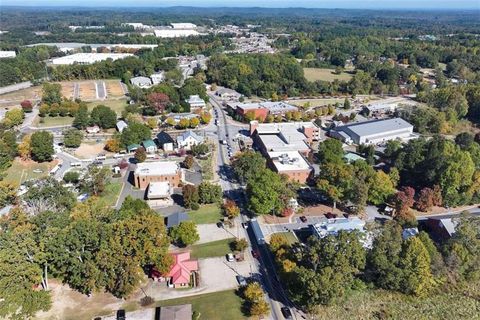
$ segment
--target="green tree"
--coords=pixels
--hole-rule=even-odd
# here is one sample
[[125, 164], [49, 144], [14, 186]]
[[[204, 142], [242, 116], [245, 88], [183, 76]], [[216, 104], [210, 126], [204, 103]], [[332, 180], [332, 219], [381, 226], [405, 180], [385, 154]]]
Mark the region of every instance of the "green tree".
[[8, 125], [9, 126], [17, 126], [23, 123], [25, 116], [23, 109], [19, 108], [15, 108], [10, 110], [5, 113], [5, 118], [4, 123]]
[[64, 138], [64, 143], [66, 147], [71, 148], [78, 148], [80, 145], [82, 141], [83, 137], [83, 132], [77, 129], [69, 129], [63, 132]]
[[381, 170], [375, 172], [373, 179], [370, 184], [370, 187], [368, 193], [368, 201], [374, 205], [378, 205], [382, 204], [390, 197], [394, 194], [396, 190], [395, 188], [396, 186], [388, 174]]
[[92, 111], [90, 116], [92, 125], [93, 124], [95, 124], [104, 129], [114, 128], [116, 126], [117, 118], [115, 111], [114, 111], [108, 107], [103, 105], [96, 105], [98, 106], [94, 107]]
[[199, 202], [203, 204], [216, 203], [220, 202], [222, 197], [223, 192], [221, 187], [220, 185], [212, 184], [208, 182], [202, 182], [198, 187]]
[[198, 209], [199, 205], [199, 196], [197, 187], [187, 184], [182, 189], [183, 198], [185, 207], [191, 209]]
[[254, 152], [250, 151], [246, 151], [236, 155], [232, 163], [233, 168], [238, 180], [243, 184], [247, 182], [254, 177], [265, 168], [265, 158], [259, 153]]
[[343, 161], [344, 151], [342, 147], [342, 142], [336, 139], [328, 139], [323, 141], [319, 144], [317, 156], [321, 164], [330, 163], [339, 163]]
[[31, 154], [33, 159], [38, 162], [51, 161], [54, 153], [53, 142], [53, 136], [50, 132], [44, 131], [37, 131], [32, 134], [31, 139]]
[[135, 122], [131, 122], [127, 128], [122, 131], [120, 141], [125, 147], [132, 144], [137, 144], [144, 140], [151, 138], [151, 129], [147, 126], [141, 123]]
[[67, 183], [71, 183], [75, 184], [79, 182], [80, 176], [79, 172], [75, 171], [68, 171], [70, 172], [66, 172], [63, 178], [63, 180]]
[[352, 107], [351, 106], [349, 99], [346, 97], [344, 101], [343, 107], [344, 109], [348, 110]]
[[179, 244], [183, 246], [187, 246], [197, 242], [200, 238], [198, 234], [196, 224], [192, 221], [183, 221], [177, 226], [171, 228], [170, 232], [170, 236], [174, 242]]
[[405, 241], [400, 261], [400, 267], [403, 271], [403, 276], [401, 286], [403, 292], [409, 294], [413, 294], [417, 296], [425, 296], [430, 291], [434, 284], [434, 279], [431, 270], [430, 262], [431, 262], [429, 254], [421, 240], [417, 237], [411, 237]]
[[81, 187], [84, 192], [90, 193], [96, 196], [102, 195], [105, 190], [106, 185], [109, 183], [112, 174], [110, 169], [106, 167], [89, 166], [88, 170], [84, 178], [81, 182]]
[[0, 207], [5, 207], [8, 205], [12, 204], [16, 201], [17, 197], [17, 190], [18, 186], [13, 183], [6, 181], [0, 181]]
[[[68, 211], [73, 208], [73, 207], [77, 201], [75, 195], [61, 184], [61, 183], [52, 178], [48, 178], [41, 180], [39, 180], [37, 184], [29, 188], [28, 192], [22, 197], [28, 207], [34, 210], [42, 211], [48, 208], [57, 212]], [[33, 213], [39, 213], [38, 211]]]
[[42, 86], [42, 102], [47, 103], [45, 104], [51, 105], [55, 103], [59, 104], [62, 102], [61, 85], [58, 83], [52, 83], [44, 82]]
[[248, 208], [255, 214], [261, 215], [266, 214], [278, 214], [285, 208], [288, 201], [294, 194], [288, 189], [284, 180], [276, 173], [268, 169], [264, 169], [256, 173], [258, 174], [247, 181]]
[[83, 130], [89, 125], [90, 121], [88, 112], [88, 108], [85, 104], [81, 104], [76, 114], [72, 124], [75, 128], [82, 130]]

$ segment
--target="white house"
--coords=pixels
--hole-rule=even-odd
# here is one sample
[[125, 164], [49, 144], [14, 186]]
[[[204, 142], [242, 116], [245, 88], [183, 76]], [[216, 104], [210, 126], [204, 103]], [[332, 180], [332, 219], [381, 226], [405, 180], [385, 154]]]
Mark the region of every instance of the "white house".
[[165, 77], [165, 73], [162, 71], [160, 72], [155, 73], [151, 75], [150, 74], [150, 78], [154, 86], [164, 81]]
[[117, 122], [116, 125], [117, 130], [121, 133], [124, 129], [128, 127], [127, 123], [125, 121], [121, 120]]
[[190, 150], [192, 146], [194, 146], [203, 143], [204, 139], [204, 138], [198, 135], [194, 132], [192, 130], [188, 130], [181, 135], [177, 137], [177, 144], [178, 148], [183, 148], [187, 150]]
[[137, 76], [139, 77], [134, 77], [130, 79], [131, 84], [138, 87], [143, 88], [149, 88], [152, 84], [152, 82], [150, 78], [141, 76]]
[[190, 95], [189, 99], [186, 100], [186, 101], [190, 106], [191, 109], [200, 108], [204, 108], [206, 105], [205, 101], [198, 95]]
[[149, 153], [155, 153], [157, 151], [157, 147], [154, 141], [150, 139], [143, 141], [142, 144], [145, 149], [146, 152]]

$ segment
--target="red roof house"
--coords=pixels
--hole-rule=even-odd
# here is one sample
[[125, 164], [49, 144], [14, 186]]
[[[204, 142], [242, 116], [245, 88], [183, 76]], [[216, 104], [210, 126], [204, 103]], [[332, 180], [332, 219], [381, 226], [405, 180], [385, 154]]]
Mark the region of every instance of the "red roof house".
[[171, 253], [174, 259], [174, 263], [171, 268], [169, 272], [162, 277], [169, 279], [169, 283], [175, 287], [180, 286], [188, 286], [190, 283], [190, 278], [192, 273], [198, 271], [198, 261], [190, 258], [190, 251], [185, 251], [187, 252]]

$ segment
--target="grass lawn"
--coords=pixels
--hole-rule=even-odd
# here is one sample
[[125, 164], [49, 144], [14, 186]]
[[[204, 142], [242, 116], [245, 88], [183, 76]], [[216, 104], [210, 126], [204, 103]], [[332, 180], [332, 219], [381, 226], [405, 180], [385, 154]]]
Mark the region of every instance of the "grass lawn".
[[291, 245], [297, 242], [298, 241], [294, 234], [291, 232], [280, 232], [275, 234], [280, 235], [286, 238], [287, 242]]
[[352, 75], [348, 73], [344, 72], [338, 75], [333, 73], [335, 69], [323, 68], [304, 68], [304, 75], [307, 80], [312, 82], [315, 81], [320, 80], [325, 81], [332, 82], [337, 79], [341, 81], [348, 81], [351, 79]]
[[221, 220], [223, 216], [219, 205], [215, 204], [209, 204], [201, 206], [197, 211], [189, 211], [188, 214], [191, 220], [198, 224], [205, 224], [216, 223]]
[[242, 301], [240, 297], [236, 295], [234, 290], [226, 290], [228, 291], [223, 291], [187, 297], [161, 301], [157, 302], [156, 306], [168, 306], [186, 304], [192, 304], [192, 309], [200, 314], [200, 320], [214, 320], [219, 319], [238, 320], [247, 319], [242, 313], [241, 309]]
[[113, 206], [115, 205], [120, 193], [123, 184], [121, 180], [116, 181], [114, 180], [108, 184], [105, 189], [104, 194], [100, 197], [99, 201], [103, 202], [106, 206]]
[[225, 239], [206, 243], [195, 245], [190, 246], [191, 252], [191, 256], [198, 259], [203, 258], [218, 257], [225, 256], [227, 253], [232, 252], [230, 245], [234, 240], [233, 238], [228, 238], [230, 239]]
[[197, 160], [197, 161], [201, 168], [203, 180], [212, 180], [213, 178], [213, 161], [212, 154], [214, 154], [215, 153], [211, 153], [207, 158], [208, 159], [201, 159]]
[[[49, 171], [55, 166], [56, 162], [50, 162], [38, 163], [31, 161], [26, 162], [22, 161], [17, 157], [13, 162], [11, 167], [6, 170], [5, 180], [8, 181], [14, 182], [19, 184], [27, 180], [32, 179], [38, 179], [43, 177], [48, 176]], [[36, 173], [32, 171], [38, 169], [43, 172]]]
[[72, 117], [67, 116], [63, 117], [57, 116], [59, 117], [53, 117], [47, 116], [42, 118], [37, 116], [34, 121], [34, 126], [41, 127], [62, 126], [68, 126], [72, 125], [74, 118]]
[[289, 100], [288, 102], [296, 106], [302, 107], [307, 103], [309, 103], [311, 107], [318, 107], [330, 105], [330, 104], [333, 105], [337, 102], [343, 104], [344, 102], [344, 98], [328, 98], [322, 99], [324, 98], [320, 98], [318, 99], [309, 99], [293, 100]]
[[89, 111], [90, 111], [95, 107], [98, 105], [104, 105], [110, 108], [114, 111], [120, 116], [122, 112], [123, 111], [124, 111], [127, 104], [126, 99], [110, 99], [112, 100], [96, 101], [87, 103]]

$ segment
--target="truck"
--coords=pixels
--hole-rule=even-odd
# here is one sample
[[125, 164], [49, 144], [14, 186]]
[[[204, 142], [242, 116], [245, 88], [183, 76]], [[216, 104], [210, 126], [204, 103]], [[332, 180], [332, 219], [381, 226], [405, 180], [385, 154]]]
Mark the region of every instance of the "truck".
[[254, 234], [256, 240], [259, 245], [265, 244], [265, 239], [262, 231], [256, 218], [250, 220], [250, 225]]

